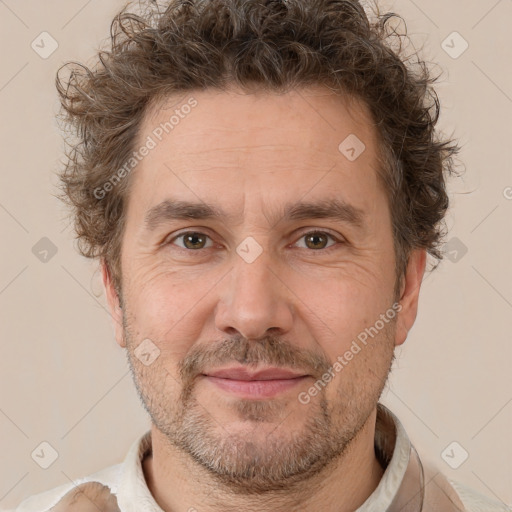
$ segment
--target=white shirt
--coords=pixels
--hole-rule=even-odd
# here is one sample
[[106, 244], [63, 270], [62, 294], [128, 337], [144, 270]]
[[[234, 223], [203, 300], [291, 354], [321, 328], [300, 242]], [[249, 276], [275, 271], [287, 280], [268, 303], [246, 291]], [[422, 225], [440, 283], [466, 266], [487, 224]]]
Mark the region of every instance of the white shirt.
[[[107, 468], [71, 483], [67, 483], [48, 491], [33, 496], [23, 501], [15, 511], [20, 512], [46, 512], [58, 503], [61, 498], [76, 486], [88, 482], [98, 482], [110, 488], [111, 492], [116, 496], [120, 512], [164, 512], [158, 505], [147, 487], [141, 463], [144, 457], [151, 449], [151, 431], [148, 431], [136, 440], [130, 448], [123, 462]], [[392, 502], [402, 482], [409, 460], [411, 443], [400, 421], [383, 405], [379, 403], [378, 416], [385, 410], [387, 419], [392, 419], [393, 434], [378, 421], [376, 427], [375, 446], [389, 462], [376, 489], [356, 512], [384, 512]], [[450, 480], [460, 499], [468, 512], [512, 512], [512, 507], [493, 501], [471, 489]]]

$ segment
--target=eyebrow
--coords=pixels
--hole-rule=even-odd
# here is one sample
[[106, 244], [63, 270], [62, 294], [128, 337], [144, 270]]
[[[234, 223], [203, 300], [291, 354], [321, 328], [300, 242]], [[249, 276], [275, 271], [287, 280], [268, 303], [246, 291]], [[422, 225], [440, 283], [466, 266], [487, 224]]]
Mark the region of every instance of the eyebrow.
[[[275, 215], [276, 221], [274, 225], [282, 220], [286, 221], [316, 219], [332, 220], [345, 223], [361, 229], [364, 225], [365, 215], [364, 211], [340, 199], [326, 199], [310, 202], [301, 201], [294, 203], [287, 203], [279, 214]], [[179, 200], [167, 199], [147, 210], [144, 222], [145, 230], [152, 231], [161, 225], [174, 220], [217, 220], [228, 222], [239, 218], [239, 215], [228, 214], [219, 207], [204, 202], [198, 203]]]

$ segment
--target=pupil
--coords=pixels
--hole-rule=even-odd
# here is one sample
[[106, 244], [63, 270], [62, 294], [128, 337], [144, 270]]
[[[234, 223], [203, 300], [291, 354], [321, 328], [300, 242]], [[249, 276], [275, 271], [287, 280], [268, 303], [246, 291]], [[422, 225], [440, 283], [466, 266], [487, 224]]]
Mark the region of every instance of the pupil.
[[[314, 234], [316, 235], [311, 235], [308, 237], [310, 241], [311, 241], [321, 238], [319, 239], [323, 238], [323, 236], [319, 234]], [[317, 246], [319, 244], [315, 244], [313, 241], [312, 245], [315, 246], [315, 245]]]
[[[191, 234], [186, 237], [186, 239], [189, 243], [190, 242], [193, 247], [195, 247], [197, 246], [197, 242], [194, 242], [194, 240], [201, 240], [202, 238], [203, 237], [196, 235], [198, 234]], [[201, 243], [200, 241], [199, 243]]]

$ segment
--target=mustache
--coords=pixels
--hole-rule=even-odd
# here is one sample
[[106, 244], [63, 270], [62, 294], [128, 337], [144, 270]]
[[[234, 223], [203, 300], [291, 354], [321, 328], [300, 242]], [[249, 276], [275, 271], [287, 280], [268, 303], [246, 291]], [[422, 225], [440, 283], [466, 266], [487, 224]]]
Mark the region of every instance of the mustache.
[[331, 364], [326, 355], [315, 351], [297, 347], [289, 342], [276, 336], [270, 336], [257, 340], [252, 341], [240, 335], [212, 344], [194, 347], [178, 364], [179, 375], [185, 384], [192, 382], [196, 377], [214, 368], [231, 363], [254, 366], [261, 364], [291, 368], [313, 376], [319, 378], [330, 369]]

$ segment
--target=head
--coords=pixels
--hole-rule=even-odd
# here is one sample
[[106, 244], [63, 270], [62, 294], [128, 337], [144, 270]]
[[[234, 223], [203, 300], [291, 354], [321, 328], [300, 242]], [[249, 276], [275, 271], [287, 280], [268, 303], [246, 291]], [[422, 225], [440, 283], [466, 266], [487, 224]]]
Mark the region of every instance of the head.
[[[205, 469], [235, 489], [257, 492], [292, 485], [318, 472], [344, 452], [372, 416], [390, 370], [395, 346], [404, 342], [416, 316], [419, 291], [428, 254], [440, 261], [444, 215], [449, 205], [444, 183], [458, 147], [436, 133], [439, 105], [428, 67], [420, 60], [410, 66], [391, 45], [389, 23], [393, 16], [377, 14], [371, 22], [358, 1], [300, 1], [194, 0], [168, 2], [166, 9], [154, 7], [136, 15], [123, 10], [112, 22], [112, 49], [100, 52], [96, 69], [75, 67], [66, 82], [56, 78], [65, 117], [81, 140], [72, 142], [62, 179], [64, 198], [73, 205], [80, 251], [87, 257], [99, 257], [119, 345], [126, 347], [138, 392], [158, 431]], [[246, 396], [223, 388], [214, 371], [240, 365], [255, 371], [264, 366], [285, 367], [300, 376], [288, 387], [265, 397]]]

